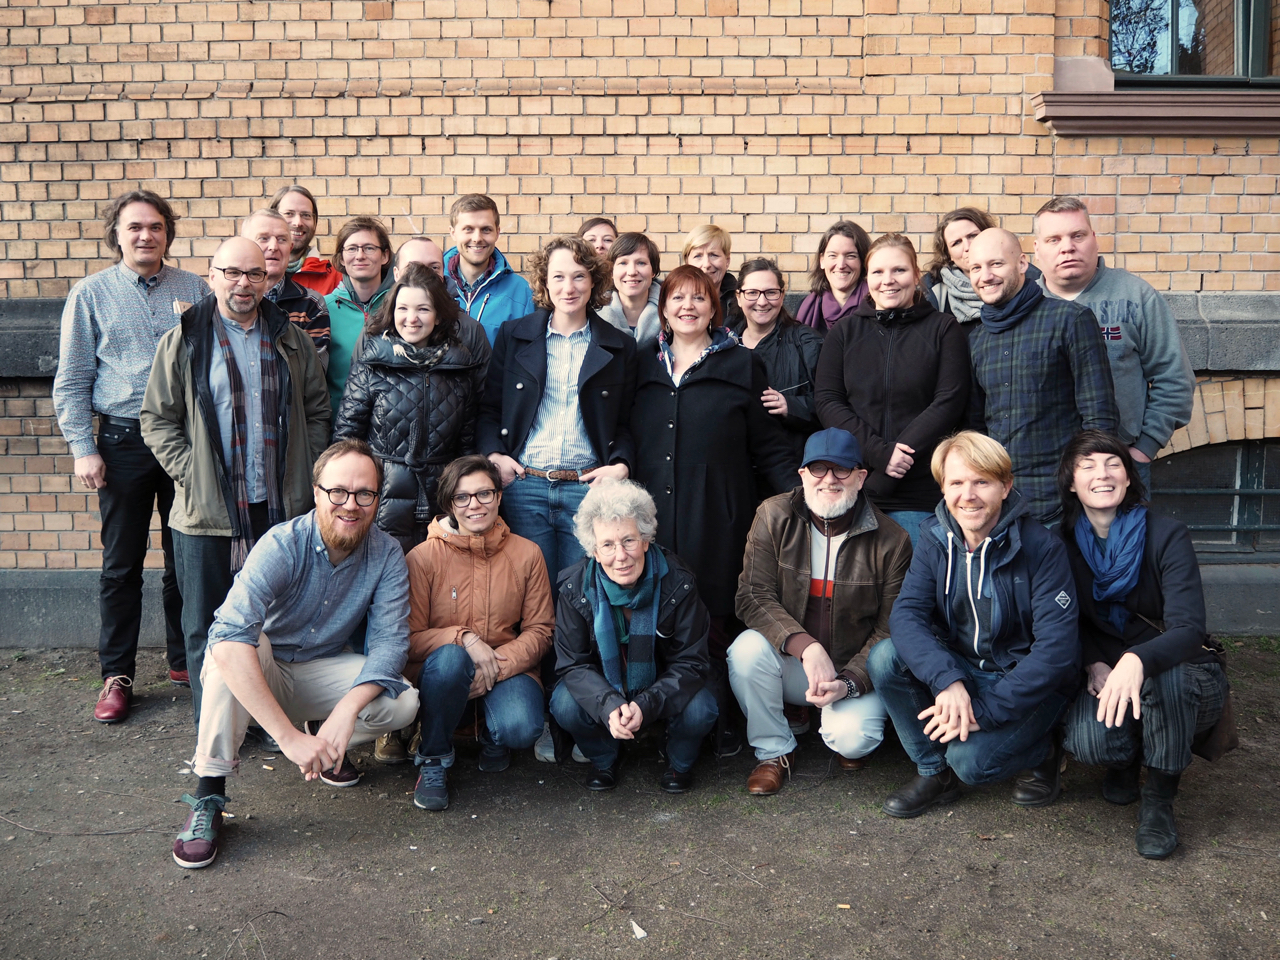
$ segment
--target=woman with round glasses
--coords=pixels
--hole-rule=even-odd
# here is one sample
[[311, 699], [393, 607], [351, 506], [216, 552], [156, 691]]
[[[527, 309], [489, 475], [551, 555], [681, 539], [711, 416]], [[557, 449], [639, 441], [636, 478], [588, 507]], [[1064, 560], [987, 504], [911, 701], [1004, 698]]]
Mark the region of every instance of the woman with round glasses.
[[823, 335], [851, 313], [863, 302], [867, 292], [865, 262], [871, 239], [865, 230], [853, 221], [841, 220], [831, 226], [819, 241], [814, 264], [810, 273], [811, 291], [797, 310], [797, 321]]
[[759, 257], [743, 263], [738, 278], [737, 299], [743, 317], [728, 327], [744, 345], [763, 360], [769, 385], [761, 397], [764, 406], [784, 427], [794, 454], [794, 466], [798, 469], [806, 440], [819, 426], [813, 399], [814, 381], [822, 340], [813, 330], [796, 322], [784, 307], [785, 281], [776, 261]]
[[408, 553], [410, 650], [404, 676], [419, 687], [421, 737], [415, 760], [420, 770], [413, 801], [421, 809], [439, 811], [448, 807], [448, 771], [454, 762], [453, 732], [471, 704], [483, 704], [483, 719], [477, 726], [480, 771], [493, 774], [508, 768], [511, 750], [530, 748], [543, 729], [543, 695], [539, 671], [540, 660], [550, 650], [554, 619], [551, 588], [543, 556], [536, 544], [511, 532], [498, 514], [502, 495], [499, 469], [485, 457], [470, 454], [447, 465], [440, 474], [438, 492], [445, 513], [431, 522], [426, 540]]
[[360, 341], [336, 420], [333, 439], [354, 438], [366, 440], [385, 467], [376, 523], [398, 540], [406, 552], [425, 539], [431, 519], [441, 510], [435, 498], [437, 480], [444, 466], [464, 453], [474, 452], [477, 409], [491, 350], [485, 337], [460, 335], [459, 310], [442, 280], [424, 264], [408, 264]]
[[864, 488], [876, 505], [908, 532], [915, 546], [920, 522], [931, 515], [941, 496], [930, 470], [931, 455], [938, 442], [961, 426], [971, 386], [967, 338], [951, 316], [938, 312], [919, 290], [920, 272], [913, 243], [900, 233], [879, 237], [865, 255], [869, 297], [827, 335], [819, 360], [815, 391], [818, 414], [824, 427], [841, 427], [857, 437], [870, 473]]

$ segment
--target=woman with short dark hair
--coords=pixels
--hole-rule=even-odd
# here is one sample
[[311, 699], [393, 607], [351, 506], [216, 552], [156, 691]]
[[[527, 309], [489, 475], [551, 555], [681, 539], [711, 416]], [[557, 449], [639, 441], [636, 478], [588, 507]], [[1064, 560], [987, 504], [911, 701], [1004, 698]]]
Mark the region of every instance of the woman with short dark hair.
[[[1147, 510], [1145, 492], [1127, 445], [1108, 433], [1091, 429], [1076, 435], [1064, 450], [1057, 477], [1065, 513], [1061, 528], [1078, 591], [1080, 635], [1087, 685], [1067, 715], [1065, 747], [1082, 763], [1107, 767], [1102, 793], [1109, 802], [1122, 805], [1141, 800], [1135, 843], [1140, 856], [1161, 860], [1173, 853], [1178, 841], [1172, 806], [1182, 772], [1191, 762], [1193, 749], [1204, 754], [1203, 742], [1222, 719], [1229, 692], [1220, 645], [1212, 643], [1206, 631], [1206, 612], [1199, 569], [1189, 532], [1183, 523]], [[1140, 769], [1147, 766], [1146, 783], [1139, 789]]]
[[441, 469], [460, 455], [475, 452], [476, 418], [490, 352], [487, 340], [477, 337], [459, 338], [459, 309], [440, 278], [425, 265], [409, 263], [364, 331], [345, 387], [334, 431], [334, 439], [355, 438], [366, 440], [385, 467], [377, 515], [377, 525], [397, 539], [406, 553], [426, 537], [429, 522], [441, 509], [434, 496]]

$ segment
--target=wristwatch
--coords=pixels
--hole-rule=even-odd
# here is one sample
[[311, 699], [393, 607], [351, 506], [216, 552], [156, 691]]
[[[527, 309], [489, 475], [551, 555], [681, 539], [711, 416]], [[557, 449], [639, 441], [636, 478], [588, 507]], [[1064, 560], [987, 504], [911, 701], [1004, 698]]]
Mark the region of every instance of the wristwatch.
[[847, 689], [846, 698], [856, 698], [860, 696], [860, 691], [853, 680], [846, 676], [841, 676], [837, 679], [842, 679]]

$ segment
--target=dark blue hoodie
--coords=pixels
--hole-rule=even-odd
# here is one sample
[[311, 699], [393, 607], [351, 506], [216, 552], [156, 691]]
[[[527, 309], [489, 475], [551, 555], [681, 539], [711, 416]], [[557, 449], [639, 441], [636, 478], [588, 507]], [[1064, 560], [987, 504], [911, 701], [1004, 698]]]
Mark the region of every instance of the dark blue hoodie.
[[1005, 502], [997, 525], [976, 551], [968, 551], [963, 533], [942, 502], [936, 507], [935, 516], [921, 523], [919, 543], [890, 618], [890, 634], [899, 657], [935, 696], [954, 681], [967, 679], [966, 665], [1004, 676], [1001, 681], [980, 697], [974, 685], [966, 683], [980, 727], [989, 731], [1027, 714], [1052, 690], [1072, 698], [1079, 684], [1081, 660], [1077, 618], [1076, 588], [1063, 542], [1028, 515], [1025, 502], [1014, 489]]

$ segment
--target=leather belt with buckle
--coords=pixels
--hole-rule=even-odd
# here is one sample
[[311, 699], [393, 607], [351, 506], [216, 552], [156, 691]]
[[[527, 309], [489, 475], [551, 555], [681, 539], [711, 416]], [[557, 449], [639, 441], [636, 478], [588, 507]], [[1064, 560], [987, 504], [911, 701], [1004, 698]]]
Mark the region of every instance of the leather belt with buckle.
[[100, 423], [140, 432], [140, 420], [97, 413]]
[[525, 467], [525, 474], [554, 481], [579, 481], [581, 478], [581, 474], [590, 471], [564, 470], [557, 470], [545, 471], [529, 467]]

